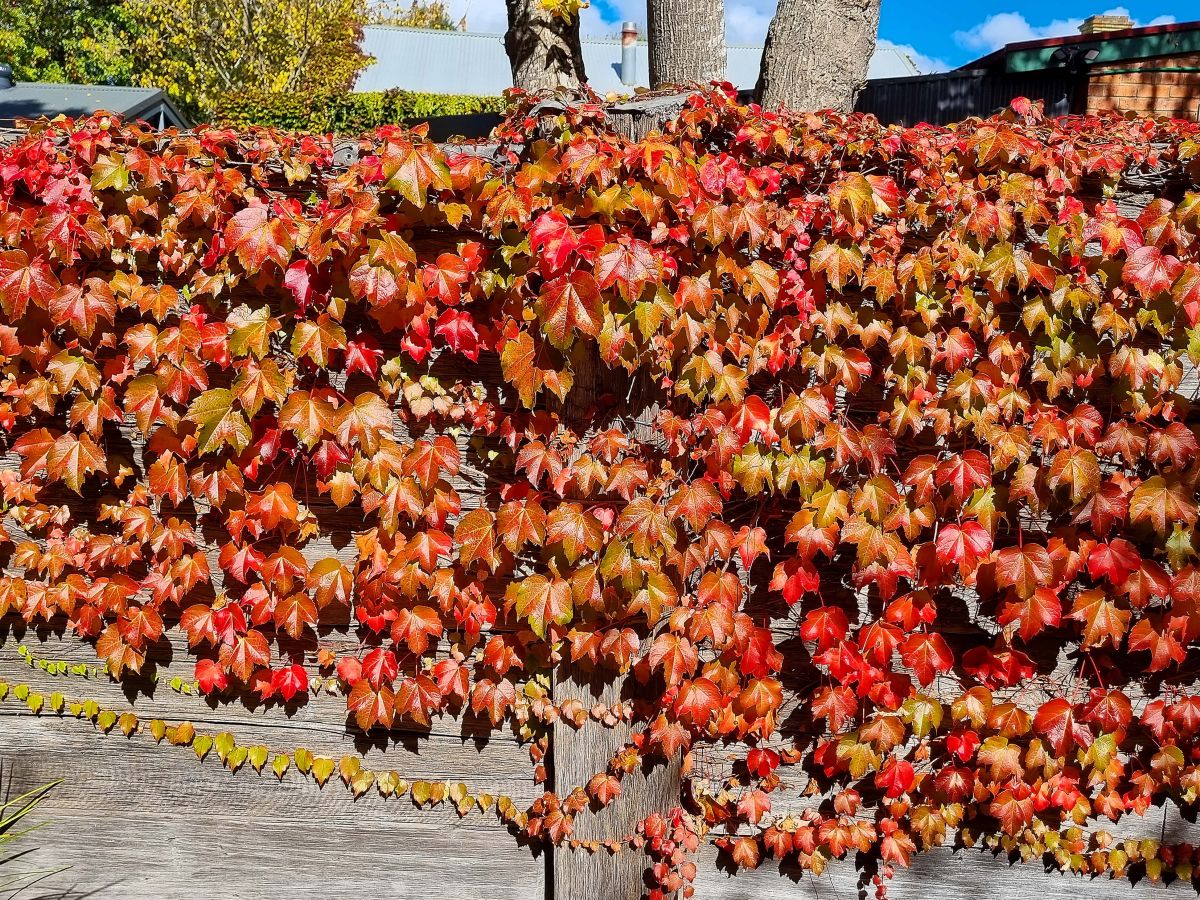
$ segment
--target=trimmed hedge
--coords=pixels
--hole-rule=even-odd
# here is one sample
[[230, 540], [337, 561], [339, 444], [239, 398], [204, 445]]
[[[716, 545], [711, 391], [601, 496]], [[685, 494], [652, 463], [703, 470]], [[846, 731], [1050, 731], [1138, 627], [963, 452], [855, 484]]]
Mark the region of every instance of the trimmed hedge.
[[360, 133], [385, 125], [448, 115], [504, 112], [507, 104], [503, 97], [435, 94], [397, 90], [314, 96], [296, 93], [233, 93], [220, 101], [210, 117], [212, 122], [240, 128], [259, 126], [319, 132]]

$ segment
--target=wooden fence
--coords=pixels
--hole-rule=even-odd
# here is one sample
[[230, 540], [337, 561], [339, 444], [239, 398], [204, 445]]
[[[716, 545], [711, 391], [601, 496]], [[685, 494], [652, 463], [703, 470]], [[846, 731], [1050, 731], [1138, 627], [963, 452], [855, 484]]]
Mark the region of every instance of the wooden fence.
[[[31, 711], [11, 693], [0, 704], [0, 759], [4, 767], [4, 793], [11, 796], [51, 780], [63, 779], [37, 813], [44, 824], [25, 844], [39, 849], [8, 866], [26, 869], [63, 868], [19, 895], [25, 900], [245, 898], [249, 900], [326, 900], [354, 896], [447, 900], [617, 900], [637, 896], [620, 877], [645, 865], [644, 858], [522, 848], [494, 816], [474, 810], [461, 818], [448, 801], [434, 810], [416, 808], [408, 795], [383, 799], [374, 788], [356, 800], [334, 775], [323, 788], [291, 769], [278, 779], [268, 763], [258, 775], [247, 765], [234, 775], [210, 752], [202, 763], [191, 746], [158, 746], [150, 735], [100, 732], [90, 721]], [[374, 770], [397, 770], [408, 778], [470, 782], [472, 788], [529, 803], [541, 792], [530, 776], [529, 756], [513, 737], [465, 733], [457, 720], [441, 719], [428, 735], [394, 730], [383, 745], [346, 727], [344, 698], [318, 695], [291, 714], [228, 704], [212, 709], [201, 698], [179, 695], [168, 684], [173, 674], [192, 679], [184, 641], [175, 633], [158, 681], [147, 694], [131, 697], [109, 680], [52, 675], [29, 663], [16, 649], [23, 645], [40, 658], [95, 665], [93, 649], [67, 636], [26, 631], [19, 619], [3, 620], [0, 679], [44, 693], [94, 699], [105, 709], [134, 711], [143, 720], [191, 721], [199, 732], [233, 731], [242, 743], [258, 742], [273, 749], [301, 747], [335, 757], [358, 752]], [[1194, 895], [1192, 885], [1114, 882], [1048, 874], [1039, 860], [1021, 865], [980, 850], [946, 850], [916, 855], [914, 869], [898, 874], [888, 894], [897, 900], [966, 900], [970, 898], [1143, 898]], [[731, 877], [711, 846], [700, 853], [696, 896], [713, 900], [781, 900], [798, 897], [847, 899], [872, 896], [852, 862], [834, 864], [820, 877], [781, 870], [773, 864]], [[594, 723], [552, 748], [563, 785], [592, 770], [611, 732]], [[1200, 829], [1170, 809], [1153, 809], [1129, 835], [1200, 841]], [[631, 802], [616, 811], [624, 818], [655, 800], [626, 782]]]
[[[217, 705], [171, 686], [174, 678], [191, 683], [193, 670], [184, 635], [172, 628], [153, 656], [157, 680], [117, 684], [97, 671], [94, 648], [56, 630], [31, 630], [16, 615], [0, 620], [0, 680], [10, 688], [0, 704], [0, 792], [9, 796], [61, 778], [37, 814], [46, 825], [26, 839], [37, 850], [6, 866], [54, 870], [20, 895], [24, 900], [261, 898], [268, 900], [353, 897], [474, 900], [623, 900], [638, 897], [646, 857], [524, 847], [496, 817], [475, 807], [461, 816], [450, 799], [433, 808], [415, 806], [411, 793], [385, 798], [373, 787], [356, 799], [334, 773], [323, 788], [291, 767], [278, 776], [269, 761], [256, 773], [249, 762], [233, 774], [210, 748], [201, 761], [196, 746], [173, 746], [144, 732], [125, 737], [119, 724], [105, 732], [89, 719], [71, 715], [70, 703], [92, 700], [103, 710], [135, 713], [141, 721], [190, 722], [202, 735], [232, 732], [242, 745], [257, 744], [296, 758], [295, 747], [335, 759], [356, 754], [374, 771], [397, 771], [410, 781], [469, 783], [475, 795], [507, 796], [523, 808], [543, 793], [532, 777], [529, 752], [514, 736], [450, 718], [436, 719], [430, 733], [395, 728], [382, 739], [347, 726], [345, 698], [321, 693], [294, 708], [257, 707], [252, 699]], [[899, 873], [888, 889], [894, 900], [967, 900], [971, 898], [1144, 898], [1195, 894], [1191, 885], [1114, 882], [1048, 874], [1039, 859], [1023, 864], [976, 848], [917, 854], [913, 869]], [[834, 864], [820, 876], [784, 870], [772, 863], [734, 875], [710, 844], [700, 851], [696, 895], [709, 900], [779, 900], [796, 897], [866, 899], [874, 890], [853, 860]], [[603, 768], [622, 733], [590, 721], [580, 729], [556, 725], [550, 745], [551, 788], [568, 789]], [[626, 778], [623, 798], [598, 817], [580, 816], [575, 829], [582, 838], [618, 838], [649, 810], [666, 808], [677, 795], [678, 772], [661, 768], [644, 778]], [[1124, 819], [1121, 834], [1200, 843], [1200, 827], [1184, 820], [1174, 808], [1152, 808], [1143, 820]], [[587, 704], [614, 698], [575, 681], [564, 670], [553, 687], [556, 701], [576, 696]], [[61, 714], [44, 707], [36, 716], [14, 689], [19, 684], [47, 698], [63, 694]], [[645, 107], [615, 111], [629, 133], [640, 135], [648, 128]], [[697, 764], [718, 771], [730, 761], [710, 750]], [[1125, 197], [1127, 208], [1143, 204], [1149, 194]], [[663, 114], [661, 98], [646, 102], [654, 116]], [[17, 465], [13, 455], [0, 459], [0, 469]], [[69, 673], [76, 667], [91, 668], [90, 676]]]

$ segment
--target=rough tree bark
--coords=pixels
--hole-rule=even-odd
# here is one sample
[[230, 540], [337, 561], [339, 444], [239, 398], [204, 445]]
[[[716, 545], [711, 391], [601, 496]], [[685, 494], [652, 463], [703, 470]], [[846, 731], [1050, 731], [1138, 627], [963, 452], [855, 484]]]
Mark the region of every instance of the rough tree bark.
[[586, 79], [580, 41], [578, 16], [569, 21], [555, 17], [537, 0], [507, 0], [508, 27], [505, 37], [505, 48], [511, 65], [514, 86], [530, 91], [563, 89], [576, 90]]
[[844, 112], [852, 110], [858, 93], [865, 83], [869, 62], [875, 47], [881, 0], [781, 0], [767, 34], [756, 93], [759, 102], [769, 109], [785, 105], [795, 110], [833, 109]]
[[651, 86], [697, 82], [724, 81], [726, 77], [726, 57], [723, 0], [648, 0], [649, 67]]

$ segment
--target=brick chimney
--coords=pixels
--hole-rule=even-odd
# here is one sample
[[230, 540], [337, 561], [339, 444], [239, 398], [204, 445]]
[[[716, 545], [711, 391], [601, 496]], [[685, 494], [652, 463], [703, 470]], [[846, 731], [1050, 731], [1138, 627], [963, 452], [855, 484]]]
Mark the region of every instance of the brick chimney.
[[1091, 35], [1133, 28], [1133, 21], [1126, 15], [1091, 15], [1079, 27], [1079, 33], [1086, 35]]

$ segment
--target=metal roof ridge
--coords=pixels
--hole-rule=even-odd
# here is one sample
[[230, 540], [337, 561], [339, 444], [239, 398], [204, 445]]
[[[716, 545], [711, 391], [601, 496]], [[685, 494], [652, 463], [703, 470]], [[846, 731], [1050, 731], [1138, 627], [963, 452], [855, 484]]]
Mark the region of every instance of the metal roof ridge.
[[1137, 26], [1109, 31], [1102, 31], [1086, 34], [1081, 33], [1053, 36], [1026, 41], [1010, 42], [998, 50], [1019, 50], [1037, 47], [1060, 46], [1068, 44], [1131, 38], [1200, 30], [1200, 20], [1188, 20], [1188, 21], [1168, 23], [1156, 25]]
[[[504, 33], [485, 31], [460, 31], [456, 29], [437, 29], [379, 24], [363, 26], [364, 28], [377, 29], [399, 32], [417, 32], [435, 35], [473, 37], [482, 37], [504, 39]], [[618, 45], [622, 42], [618, 34], [611, 37], [596, 36], [580, 36], [581, 44], [595, 44]], [[753, 50], [762, 50], [764, 45], [740, 43], [726, 43], [726, 49]], [[639, 33], [638, 44], [644, 44], [649, 43], [643, 34]]]
[[12, 88], [34, 88], [100, 90], [113, 91], [121, 91], [141, 93], [147, 92], [161, 94], [162, 88], [124, 85], [89, 84], [70, 82], [37, 82], [15, 81]]

